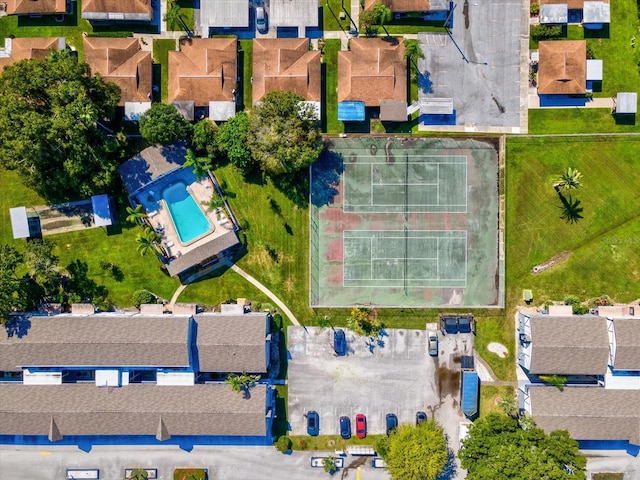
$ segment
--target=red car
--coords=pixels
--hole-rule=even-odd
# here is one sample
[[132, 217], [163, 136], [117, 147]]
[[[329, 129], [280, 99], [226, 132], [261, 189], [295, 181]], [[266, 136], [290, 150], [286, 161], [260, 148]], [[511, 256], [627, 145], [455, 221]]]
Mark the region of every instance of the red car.
[[367, 427], [366, 422], [366, 418], [364, 414], [357, 414], [356, 417], [356, 436], [361, 439], [366, 437], [366, 433]]

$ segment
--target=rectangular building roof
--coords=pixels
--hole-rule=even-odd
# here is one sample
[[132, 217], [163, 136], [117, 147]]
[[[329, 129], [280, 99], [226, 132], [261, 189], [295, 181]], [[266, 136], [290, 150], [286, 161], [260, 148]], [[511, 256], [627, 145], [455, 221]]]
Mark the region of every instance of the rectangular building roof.
[[597, 23], [601, 24], [610, 23], [610, 5], [608, 2], [596, 1], [585, 1], [583, 8], [583, 23]]
[[26, 209], [23, 205], [22, 207], [18, 207], [10, 208], [10, 216], [13, 234], [13, 239], [26, 238], [30, 238], [30, 233]]
[[190, 362], [188, 341], [189, 337], [190, 321], [188, 317], [95, 315], [57, 315], [52, 317], [34, 316], [22, 320], [27, 331], [21, 337], [4, 335], [0, 336], [0, 371], [18, 371], [23, 367], [133, 366], [188, 367]]
[[223, 235], [213, 238], [209, 241], [190, 250], [180, 256], [173, 259], [166, 265], [168, 273], [172, 276], [178, 275], [190, 268], [215, 256], [219, 253], [240, 243], [237, 236], [234, 231], [229, 231]]
[[637, 92], [621, 92], [617, 94], [616, 103], [616, 113], [621, 114], [633, 114], [637, 113]]
[[155, 179], [162, 175], [182, 167], [185, 160], [186, 150], [186, 142], [175, 142], [164, 146], [160, 145], [153, 146], [146, 148], [124, 163], [119, 168], [119, 173], [128, 192], [131, 194], [143, 187]]
[[444, 114], [449, 115], [453, 114], [453, 98], [442, 98], [428, 97], [420, 101], [420, 114]]
[[603, 61], [600, 59], [587, 59], [586, 66], [586, 80], [591, 81], [599, 81], [603, 80]]
[[562, 4], [542, 4], [540, 7], [540, 14], [539, 16], [541, 24], [566, 24], [568, 21], [568, 7], [566, 3]]
[[532, 346], [530, 373], [535, 374], [584, 375], [604, 375], [607, 369], [609, 352], [609, 343], [605, 318], [596, 316], [561, 316], [538, 315], [530, 317]]
[[259, 314], [225, 315], [200, 314], [194, 317], [197, 325], [197, 343], [199, 363], [199, 372], [240, 372], [267, 373], [267, 361], [266, 340], [268, 321], [266, 313]]
[[50, 53], [51, 49], [56, 50], [64, 50], [66, 47], [66, 41], [64, 37], [29, 37], [25, 38], [5, 38], [5, 44], [4, 49], [0, 51], [0, 73], [4, 67], [25, 59], [45, 59]]
[[640, 318], [636, 319], [613, 319], [616, 349], [615, 347], [615, 356], [613, 368], [617, 370], [640, 370]]
[[582, 40], [558, 41], [539, 41], [538, 92], [540, 94], [584, 94], [586, 90], [586, 42]]
[[270, 23], [275, 27], [316, 27], [319, 25], [318, 16], [318, 0], [271, 0], [269, 13]]
[[130, 21], [151, 21], [153, 18], [153, 10], [151, 0], [84, 0], [82, 3], [82, 18], [90, 20], [112, 20], [116, 19]]
[[177, 435], [264, 436], [271, 433], [266, 431], [266, 414], [267, 386], [260, 384], [251, 389], [251, 395], [245, 399], [242, 393], [232, 391], [230, 386], [224, 383], [186, 386], [163, 386], [140, 384], [133, 384], [118, 388], [105, 387], [101, 388], [89, 384], [29, 385], [0, 383], [0, 435], [31, 435], [48, 436], [51, 441], [74, 435], [151, 435], [162, 441]]
[[57, 14], [66, 13], [66, 0], [6, 0], [6, 13], [9, 15], [15, 14], [20, 15]]
[[200, 15], [202, 32], [204, 36], [208, 36], [209, 27], [224, 27], [249, 28], [249, 0], [200, 0]]
[[461, 392], [462, 399], [462, 411], [467, 417], [472, 418], [478, 413], [479, 393], [479, 378], [477, 372], [462, 372], [462, 394]]
[[548, 432], [567, 429], [572, 437], [579, 440], [627, 440], [636, 445], [640, 444], [640, 390], [613, 390], [597, 387], [565, 387], [563, 391], [551, 386], [529, 386], [532, 413], [537, 426]]

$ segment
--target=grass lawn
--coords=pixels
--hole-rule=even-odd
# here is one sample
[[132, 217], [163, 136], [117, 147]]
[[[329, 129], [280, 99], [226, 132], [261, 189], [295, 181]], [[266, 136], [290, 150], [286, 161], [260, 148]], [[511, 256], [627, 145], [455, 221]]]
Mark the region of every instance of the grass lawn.
[[245, 39], [243, 40], [239, 40], [241, 49], [240, 51], [239, 62], [241, 58], [243, 75], [242, 82], [243, 82], [242, 86], [243, 102], [246, 109], [251, 109], [252, 105], [252, 81], [251, 83], [253, 67], [253, 39]]
[[[222, 185], [232, 209], [241, 224], [246, 224], [249, 228], [240, 235], [246, 235], [248, 253], [236, 263], [264, 284], [283, 300], [302, 322], [311, 318], [313, 313], [308, 304], [308, 282], [309, 278], [308, 257], [309, 228], [308, 223], [308, 208], [298, 208], [268, 181], [264, 184], [246, 182], [233, 166], [225, 166], [214, 171]], [[199, 292], [214, 304], [234, 296], [248, 297], [254, 291], [248, 282], [244, 282], [235, 272], [228, 270], [219, 276], [202, 281], [188, 287], [180, 300], [201, 298]], [[269, 248], [277, 253], [277, 263], [268, 252]], [[287, 233], [287, 225], [291, 233]]]
[[325, 450], [346, 450], [347, 446], [352, 445], [360, 445], [375, 446], [379, 440], [385, 437], [384, 435], [368, 435], [363, 439], [359, 439], [354, 435], [348, 440], [342, 439], [339, 435], [331, 436], [318, 436], [314, 437], [308, 436], [294, 436], [290, 437], [292, 441], [292, 450], [299, 450], [320, 451]]
[[[507, 142], [507, 189], [506, 193], [507, 249], [507, 305], [512, 306], [521, 301], [522, 289], [532, 288], [536, 304], [552, 299], [563, 299], [571, 293], [583, 300], [608, 293], [616, 302], [627, 302], [640, 297], [640, 225], [637, 204], [637, 173], [640, 166], [640, 139], [623, 137], [563, 138], [538, 139], [510, 138]], [[583, 187], [572, 196], [581, 201], [583, 219], [574, 224], [568, 224], [560, 218], [560, 201], [552, 186], [558, 175], [569, 166], [577, 168], [582, 174]], [[566, 251], [572, 252], [568, 260], [541, 274], [531, 275], [532, 267]]]
[[529, 109], [529, 134], [575, 133], [617, 133], [640, 132], [640, 120], [636, 121], [633, 125], [625, 123], [619, 119], [617, 124], [609, 109], [581, 108], [555, 109], [545, 109]]
[[[193, 32], [194, 26], [194, 8], [192, 0], [177, 0], [177, 5], [180, 7], [179, 14], [182, 19], [188, 28]], [[167, 30], [174, 31], [184, 31], [183, 25], [177, 20], [171, 24], [167, 24]]]
[[325, 112], [326, 124], [325, 131], [328, 133], [340, 133], [344, 132], [344, 126], [343, 122], [338, 120], [337, 109], [338, 102], [337, 97], [338, 68], [337, 63], [337, 57], [338, 53], [341, 49], [341, 41], [337, 39], [327, 39], [325, 43], [323, 61], [326, 69], [325, 84], [326, 91], [325, 100], [325, 104], [326, 114]]
[[334, 31], [349, 31], [351, 26], [348, 15], [346, 15], [344, 20], [340, 20], [340, 14], [343, 10], [343, 4], [347, 14], [351, 13], [351, 4], [350, 0], [320, 0], [319, 4], [322, 11], [322, 21], [323, 23], [321, 27], [323, 30]]
[[606, 472], [602, 473], [593, 473], [591, 478], [593, 479], [591, 480], [624, 480], [624, 473], [617, 473]]
[[166, 102], [168, 98], [168, 51], [172, 51], [176, 49], [176, 41], [173, 39], [153, 39], [153, 61], [161, 65], [161, 80], [160, 84], [161, 92], [161, 98], [163, 102]]
[[[508, 314], [505, 316], [488, 316], [484, 317], [476, 316], [476, 328], [475, 349], [490, 366], [498, 378], [502, 380], [516, 380], [514, 367], [515, 357], [515, 320], [513, 315]], [[496, 342], [500, 343], [506, 347], [508, 351], [507, 357], [501, 358], [496, 354], [489, 351], [487, 347], [492, 342]]]
[[480, 390], [480, 405], [479, 416], [482, 417], [486, 416], [491, 413], [496, 413], [503, 414], [503, 412], [498, 405], [499, 399], [509, 398], [514, 396], [514, 387], [508, 386], [487, 386], [481, 385]]

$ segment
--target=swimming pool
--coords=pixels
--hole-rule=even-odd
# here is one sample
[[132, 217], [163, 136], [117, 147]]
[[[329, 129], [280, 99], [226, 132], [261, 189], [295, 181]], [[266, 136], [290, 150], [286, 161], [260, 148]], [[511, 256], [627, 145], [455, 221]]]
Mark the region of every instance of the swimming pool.
[[182, 181], [175, 181], [162, 190], [162, 197], [166, 204], [172, 220], [177, 232], [181, 243], [185, 244], [207, 233], [211, 228], [211, 224], [193, 198], [187, 189], [187, 184]]

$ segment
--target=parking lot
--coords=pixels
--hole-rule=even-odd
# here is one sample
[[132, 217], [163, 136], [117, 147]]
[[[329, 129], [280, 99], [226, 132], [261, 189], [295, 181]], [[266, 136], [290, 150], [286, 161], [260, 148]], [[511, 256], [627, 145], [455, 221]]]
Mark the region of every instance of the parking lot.
[[290, 356], [288, 371], [289, 397], [289, 421], [292, 435], [306, 435], [305, 413], [311, 410], [318, 411], [320, 418], [320, 435], [339, 435], [339, 417], [345, 415], [351, 417], [353, 434], [355, 434], [355, 415], [362, 412], [367, 418], [367, 430], [369, 434], [385, 434], [385, 419], [387, 412], [396, 414], [400, 423], [415, 423], [416, 412], [425, 411], [429, 419], [435, 418], [443, 425], [451, 440], [450, 445], [456, 451], [458, 447], [458, 422], [464, 419], [459, 407], [460, 355], [471, 355], [473, 344], [473, 334], [439, 335], [439, 355], [436, 359], [427, 354], [427, 330], [389, 329], [376, 338], [362, 337], [345, 329], [348, 351], [346, 356], [338, 357], [333, 350], [334, 333], [331, 328], [288, 327], [288, 348]]

